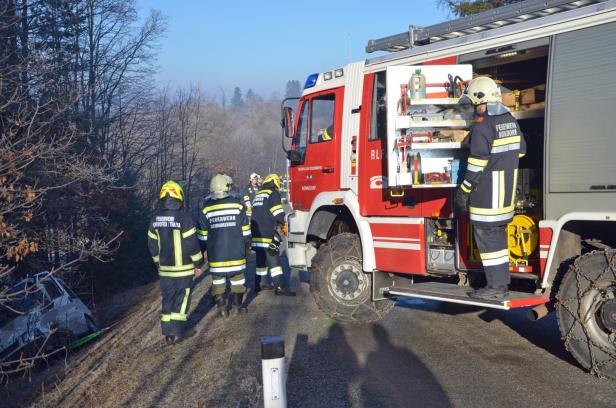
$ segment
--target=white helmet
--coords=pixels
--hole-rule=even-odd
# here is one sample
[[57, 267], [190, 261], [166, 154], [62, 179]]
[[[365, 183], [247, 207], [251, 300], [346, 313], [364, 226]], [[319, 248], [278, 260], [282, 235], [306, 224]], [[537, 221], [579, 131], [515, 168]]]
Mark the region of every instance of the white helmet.
[[261, 177], [260, 175], [256, 173], [252, 173], [250, 176], [250, 180], [255, 179], [255, 178], [260, 179]]
[[226, 198], [229, 194], [229, 190], [233, 183], [231, 178], [224, 174], [217, 174], [211, 179], [210, 186], [210, 190], [213, 196], [219, 199]]
[[472, 80], [464, 92], [464, 96], [468, 97], [471, 101], [473, 105], [480, 105], [486, 103], [502, 102], [501, 92], [500, 88], [493, 79], [483, 76], [482, 77], [478, 77]]

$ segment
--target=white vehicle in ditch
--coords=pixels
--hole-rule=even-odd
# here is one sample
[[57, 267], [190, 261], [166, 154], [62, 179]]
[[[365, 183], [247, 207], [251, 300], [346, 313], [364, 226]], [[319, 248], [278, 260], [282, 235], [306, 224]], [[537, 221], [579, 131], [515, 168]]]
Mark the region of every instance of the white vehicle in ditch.
[[58, 341], [62, 342], [69, 341], [97, 330], [93, 314], [73, 292], [59, 279], [48, 272], [41, 272], [14, 285], [1, 294], [4, 301], [0, 303], [0, 362], [8, 362], [17, 360], [23, 357], [31, 357], [34, 350], [38, 350], [43, 344], [48, 352], [51, 348], [59, 346]]

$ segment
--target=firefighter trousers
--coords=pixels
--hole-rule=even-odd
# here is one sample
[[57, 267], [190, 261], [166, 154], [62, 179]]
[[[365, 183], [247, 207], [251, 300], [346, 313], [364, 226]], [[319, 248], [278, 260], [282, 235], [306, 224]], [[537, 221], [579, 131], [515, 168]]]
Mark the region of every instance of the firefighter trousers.
[[473, 225], [474, 236], [486, 276], [487, 286], [491, 288], [497, 288], [506, 286], [510, 283], [509, 262], [507, 235], [507, 225], [485, 226], [481, 226]]
[[212, 296], [220, 295], [224, 294], [226, 290], [226, 286], [227, 278], [229, 279], [231, 287], [231, 293], [246, 293], [245, 276], [244, 272], [231, 274], [229, 273], [212, 274]]
[[256, 255], [256, 273], [255, 286], [258, 288], [262, 278], [265, 279], [269, 273], [275, 287], [286, 287], [279, 255], [272, 255], [264, 248], [254, 248]]
[[188, 312], [190, 304], [193, 278], [193, 275], [182, 277], [160, 277], [160, 284], [162, 295], [162, 305], [161, 322], [162, 334], [166, 336], [174, 335], [181, 336], [186, 327], [188, 318]]

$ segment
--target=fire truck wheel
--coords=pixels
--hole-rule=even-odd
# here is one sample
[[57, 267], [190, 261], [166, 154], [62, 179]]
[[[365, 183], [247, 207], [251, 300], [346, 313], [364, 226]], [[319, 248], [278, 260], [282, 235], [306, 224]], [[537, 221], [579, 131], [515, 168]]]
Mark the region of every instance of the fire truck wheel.
[[393, 308], [395, 302], [387, 300], [375, 302], [372, 301], [372, 275], [362, 272], [362, 255], [360, 239], [356, 234], [348, 233], [342, 233], [332, 237], [328, 243], [321, 246], [314, 258], [310, 269], [311, 291], [319, 309], [333, 319], [342, 322], [370, 322], [380, 320]]
[[608, 377], [616, 380], [616, 249], [601, 251], [594, 251], [578, 257], [572, 264], [561, 282], [557, 297], [557, 317], [560, 330], [567, 349], [583, 367], [599, 377]]

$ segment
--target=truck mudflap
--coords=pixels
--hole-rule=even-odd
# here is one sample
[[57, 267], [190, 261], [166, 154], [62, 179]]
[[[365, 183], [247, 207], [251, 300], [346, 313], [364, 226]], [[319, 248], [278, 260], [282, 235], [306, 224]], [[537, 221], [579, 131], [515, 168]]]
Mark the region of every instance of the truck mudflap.
[[427, 299], [440, 301], [478, 306], [489, 308], [507, 310], [511, 309], [535, 306], [549, 302], [549, 298], [523, 292], [510, 291], [508, 297], [501, 301], [493, 300], [481, 300], [470, 298], [468, 295], [472, 288], [439, 282], [425, 282], [404, 286], [394, 286], [389, 288], [388, 292], [389, 296], [396, 297], [407, 297]]

